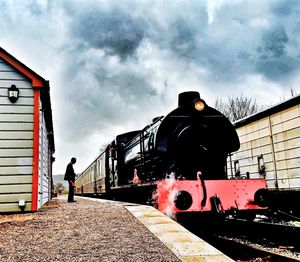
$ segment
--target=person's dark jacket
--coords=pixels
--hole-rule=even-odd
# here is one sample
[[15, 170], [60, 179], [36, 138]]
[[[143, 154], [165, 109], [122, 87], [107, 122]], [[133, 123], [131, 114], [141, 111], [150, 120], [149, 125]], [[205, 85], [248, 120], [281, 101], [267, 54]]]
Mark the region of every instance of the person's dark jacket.
[[70, 162], [67, 166], [65, 174], [64, 180], [66, 180], [74, 182], [75, 180], [75, 175], [73, 167], [73, 164]]

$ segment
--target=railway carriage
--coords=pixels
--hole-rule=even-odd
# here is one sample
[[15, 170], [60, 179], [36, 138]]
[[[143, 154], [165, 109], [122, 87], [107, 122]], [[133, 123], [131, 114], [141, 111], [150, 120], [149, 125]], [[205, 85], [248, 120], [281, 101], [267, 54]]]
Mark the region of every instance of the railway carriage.
[[228, 154], [239, 149], [240, 143], [234, 127], [226, 117], [214, 108], [208, 106], [200, 97], [199, 92], [187, 92], [179, 94], [178, 106], [165, 117], [155, 117], [151, 123], [141, 130], [134, 131], [119, 135], [109, 144], [104, 152], [77, 178], [76, 194], [86, 194], [101, 195], [109, 198], [140, 203], [151, 203], [163, 212], [176, 214], [183, 213], [195, 213], [212, 212], [217, 214], [255, 211], [260, 210], [258, 203], [260, 196], [256, 193], [267, 186], [264, 179], [247, 180], [243, 179], [227, 179], [226, 166], [226, 161]]
[[76, 193], [79, 194], [91, 195], [96, 194], [100, 194], [105, 192], [105, 182], [104, 184], [105, 178], [105, 153], [103, 153], [95, 159], [82, 173], [77, 179]]

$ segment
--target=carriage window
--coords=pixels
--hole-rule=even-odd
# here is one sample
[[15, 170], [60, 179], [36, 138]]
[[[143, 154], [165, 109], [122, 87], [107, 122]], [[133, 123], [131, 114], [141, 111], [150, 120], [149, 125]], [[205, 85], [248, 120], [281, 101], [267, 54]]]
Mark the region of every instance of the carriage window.
[[98, 174], [101, 174], [101, 161], [99, 160], [97, 161], [98, 165]]

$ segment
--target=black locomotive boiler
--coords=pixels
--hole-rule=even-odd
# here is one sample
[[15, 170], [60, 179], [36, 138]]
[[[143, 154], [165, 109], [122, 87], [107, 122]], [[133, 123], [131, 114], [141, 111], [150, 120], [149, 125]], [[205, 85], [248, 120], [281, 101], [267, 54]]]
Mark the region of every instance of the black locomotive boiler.
[[78, 177], [76, 190], [77, 194], [97, 194], [116, 199], [143, 203], [150, 202], [166, 213], [178, 214], [184, 212], [220, 212], [224, 213], [238, 210], [245, 211], [260, 209], [253, 200], [258, 197], [254, 195], [258, 190], [267, 187], [264, 179], [227, 179], [226, 169], [227, 155], [239, 149], [240, 145], [238, 136], [231, 122], [221, 113], [208, 105], [200, 97], [199, 92], [187, 92], [179, 94], [178, 107], [172, 111], [167, 116], [154, 118], [152, 122], [143, 129], [118, 135], [84, 172]]

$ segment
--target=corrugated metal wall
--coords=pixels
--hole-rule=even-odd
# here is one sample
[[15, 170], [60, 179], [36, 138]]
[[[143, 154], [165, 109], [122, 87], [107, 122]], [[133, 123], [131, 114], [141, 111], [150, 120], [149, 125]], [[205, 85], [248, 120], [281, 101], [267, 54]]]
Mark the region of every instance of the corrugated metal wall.
[[279, 188], [300, 188], [300, 106], [298, 105], [293, 107], [271, 116], [271, 123], [275, 157], [278, 183]]
[[[18, 201], [23, 198], [26, 202], [26, 210], [31, 210], [32, 176], [33, 135], [33, 92], [31, 84], [23, 75], [19, 73], [12, 67], [0, 58], [0, 212], [7, 212], [20, 210], [18, 206]], [[13, 104], [8, 100], [8, 89], [13, 83], [20, 89], [20, 96], [17, 102]]]
[[[287, 109], [263, 118], [237, 128], [241, 144], [240, 150], [234, 153], [231, 158], [233, 168], [239, 166], [241, 175], [243, 175], [249, 172], [251, 178], [265, 177], [269, 188], [290, 189], [300, 189], [300, 105], [296, 105]], [[259, 160], [265, 165], [265, 172], [259, 173]], [[229, 169], [228, 174], [231, 174]]]

